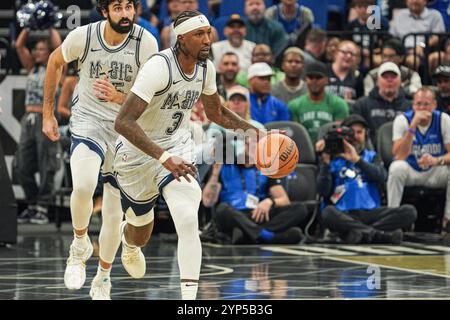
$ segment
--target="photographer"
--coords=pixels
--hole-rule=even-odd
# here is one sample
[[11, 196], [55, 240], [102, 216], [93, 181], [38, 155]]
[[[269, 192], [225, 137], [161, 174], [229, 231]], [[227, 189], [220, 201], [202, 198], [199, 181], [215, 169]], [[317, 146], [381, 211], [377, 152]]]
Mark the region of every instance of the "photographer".
[[325, 138], [325, 146], [321, 148], [322, 154], [319, 175], [317, 179], [318, 191], [328, 206], [322, 212], [323, 225], [333, 231], [337, 232], [343, 241], [348, 244], [367, 243], [385, 243], [400, 244], [403, 238], [402, 228], [407, 228], [416, 220], [417, 214], [416, 209], [412, 206], [406, 205], [395, 208], [380, 207], [380, 197], [379, 186], [385, 183], [387, 173], [378, 155], [374, 151], [366, 149], [366, 131], [368, 126], [364, 118], [358, 115], [352, 115], [343, 120], [341, 128], [331, 128]]

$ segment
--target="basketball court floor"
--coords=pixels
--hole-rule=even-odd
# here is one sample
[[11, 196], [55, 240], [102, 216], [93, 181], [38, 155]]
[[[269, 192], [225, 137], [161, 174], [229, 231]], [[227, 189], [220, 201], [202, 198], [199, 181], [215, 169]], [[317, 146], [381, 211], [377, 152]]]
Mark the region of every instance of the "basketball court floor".
[[[321, 244], [285, 246], [226, 246], [210, 244], [203, 244], [203, 261], [198, 298], [203, 299], [391, 299], [450, 299], [450, 247], [442, 243], [429, 244], [405, 242], [400, 246], [376, 245], [357, 246]], [[72, 236], [68, 225], [58, 232], [54, 226], [36, 227], [30, 231], [21, 225], [17, 245], [0, 247], [0, 299], [28, 300], [57, 299], [68, 300], [89, 299], [89, 285], [96, 271], [98, 260], [98, 236], [92, 236], [95, 248], [94, 257], [87, 263], [87, 283], [80, 291], [69, 291], [64, 287], [63, 278], [65, 263]], [[147, 260], [147, 273], [144, 279], [131, 279], [121, 265], [120, 256], [116, 258], [112, 273], [112, 299], [180, 299], [176, 251], [176, 235], [158, 234], [144, 250]]]

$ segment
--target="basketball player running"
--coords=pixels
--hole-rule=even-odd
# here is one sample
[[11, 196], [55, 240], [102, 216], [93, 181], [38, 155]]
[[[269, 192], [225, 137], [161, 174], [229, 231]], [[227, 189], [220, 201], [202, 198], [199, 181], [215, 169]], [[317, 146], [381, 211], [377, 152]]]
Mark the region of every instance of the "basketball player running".
[[[196, 180], [196, 169], [194, 165], [194, 146], [189, 128], [190, 113], [195, 102], [200, 98], [203, 104], [208, 118], [223, 127], [230, 129], [241, 129], [247, 132], [252, 132], [259, 137], [266, 134], [223, 106], [217, 93], [214, 64], [208, 59], [211, 43], [211, 27], [206, 17], [197, 11], [183, 11], [174, 22], [174, 29], [178, 40], [174, 47], [164, 50], [152, 57], [141, 70], [116, 119], [115, 126], [119, 136], [114, 164], [114, 169], [121, 193], [123, 209], [127, 218], [122, 224], [122, 249], [124, 253], [147, 244], [151, 234], [154, 215], [153, 206], [158, 196], [162, 194], [168, 205], [178, 234], [178, 262], [180, 273], [182, 299], [196, 299], [201, 263], [202, 251], [198, 231], [198, 210], [201, 199], [201, 189]], [[140, 262], [140, 270], [145, 269], [145, 260], [143, 254], [135, 255], [135, 260]]]
[[98, 0], [97, 9], [107, 20], [79, 27], [71, 32], [60, 47], [52, 53], [46, 73], [44, 92], [44, 110], [43, 131], [52, 141], [59, 140], [58, 125], [53, 110], [55, 91], [65, 64], [78, 59], [79, 77], [74, 96], [70, 128], [72, 135], [71, 156], [70, 161], [73, 183], [73, 190], [70, 203], [74, 236], [64, 276], [66, 288], [74, 290], [79, 289], [84, 285], [86, 277], [85, 263], [94, 252], [87, 232], [93, 205], [92, 199], [97, 183], [97, 178], [101, 167], [105, 180], [102, 211], [103, 215], [103, 222], [99, 236], [100, 256], [97, 274], [92, 283], [90, 294], [93, 299], [110, 299], [111, 284], [109, 275], [114, 258], [120, 244], [120, 224], [123, 218], [119, 192], [108, 178], [111, 177], [115, 143], [118, 136], [114, 129], [114, 121], [126, 95], [132, 86], [140, 68], [158, 49], [157, 42], [151, 34], [133, 23], [137, 0]]

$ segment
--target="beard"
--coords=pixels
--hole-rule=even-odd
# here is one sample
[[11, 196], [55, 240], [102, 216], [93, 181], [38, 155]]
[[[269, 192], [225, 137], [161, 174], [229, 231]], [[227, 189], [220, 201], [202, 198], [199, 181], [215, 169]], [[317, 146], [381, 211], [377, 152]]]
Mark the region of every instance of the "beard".
[[[110, 24], [112, 29], [116, 32], [122, 34], [126, 34], [130, 32], [133, 26], [133, 21], [132, 21], [127, 18], [123, 18], [117, 23], [113, 22], [109, 15], [108, 14], [107, 18]], [[128, 26], [123, 26], [120, 24], [124, 22], [129, 22]]]
[[248, 15], [248, 20], [254, 24], [258, 24], [262, 19], [263, 21], [264, 15], [265, 17], [264, 13], [252, 13]]

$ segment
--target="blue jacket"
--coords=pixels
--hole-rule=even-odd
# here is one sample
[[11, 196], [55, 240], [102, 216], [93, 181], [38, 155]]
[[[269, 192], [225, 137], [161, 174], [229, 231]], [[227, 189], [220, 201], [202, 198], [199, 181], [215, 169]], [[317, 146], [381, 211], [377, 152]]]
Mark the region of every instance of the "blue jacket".
[[250, 96], [250, 104], [251, 118], [263, 124], [270, 122], [279, 121], [290, 121], [291, 117], [287, 105], [280, 100], [270, 94], [266, 96], [261, 100], [259, 100], [257, 95], [252, 93]]

